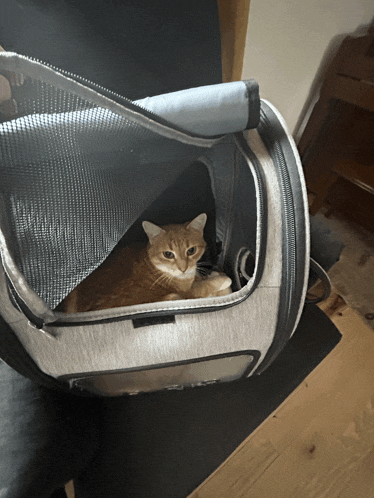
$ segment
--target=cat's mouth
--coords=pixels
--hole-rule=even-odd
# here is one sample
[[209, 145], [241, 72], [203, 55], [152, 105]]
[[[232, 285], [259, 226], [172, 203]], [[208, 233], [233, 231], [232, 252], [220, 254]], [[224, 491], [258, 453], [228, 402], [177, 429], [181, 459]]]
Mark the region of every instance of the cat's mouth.
[[175, 278], [182, 279], [189, 279], [194, 278], [196, 273], [196, 269], [194, 268], [189, 269], [184, 272], [181, 270], [177, 268], [173, 269], [166, 266], [167, 265], [159, 264], [161, 265], [156, 265], [157, 269]]
[[175, 276], [177, 276], [177, 278], [183, 279], [194, 278], [196, 273], [194, 269], [192, 269], [185, 272], [182, 272], [179, 270], [176, 271], [180, 273], [179, 274]]

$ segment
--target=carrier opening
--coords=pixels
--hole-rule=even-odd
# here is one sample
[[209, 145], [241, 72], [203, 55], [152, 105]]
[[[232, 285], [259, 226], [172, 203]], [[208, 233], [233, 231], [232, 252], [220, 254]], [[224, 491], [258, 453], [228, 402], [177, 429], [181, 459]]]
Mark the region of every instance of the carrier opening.
[[[240, 289], [247, 284], [254, 272], [254, 257], [248, 245], [255, 249], [256, 231], [256, 213], [251, 213], [251, 222], [245, 227], [234, 223], [239, 218], [235, 210], [246, 211], [247, 206], [240, 207], [236, 198], [243, 188], [252, 210], [256, 205], [252, 197], [254, 192], [248, 167], [243, 162], [234, 175], [235, 182], [230, 187], [231, 201], [227, 198], [229, 212], [218, 209], [218, 215], [225, 214], [226, 220], [219, 220], [217, 229], [217, 210], [213, 166], [206, 158], [194, 162], [180, 174], [134, 222], [103, 263], [85, 279], [57, 306], [56, 310], [67, 314], [95, 311], [100, 309], [119, 308], [154, 302], [226, 296]], [[243, 243], [243, 237], [247, 245], [235, 253], [237, 243]], [[153, 249], [152, 235], [162, 249]], [[243, 215], [248, 223], [248, 215]]]

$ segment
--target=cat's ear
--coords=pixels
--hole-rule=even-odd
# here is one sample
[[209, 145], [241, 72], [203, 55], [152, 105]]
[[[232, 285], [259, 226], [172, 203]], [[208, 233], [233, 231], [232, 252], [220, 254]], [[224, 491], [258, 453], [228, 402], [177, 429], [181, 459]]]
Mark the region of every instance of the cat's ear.
[[207, 220], [207, 215], [204, 213], [203, 213], [199, 215], [187, 225], [187, 229], [191, 228], [200, 231], [202, 234]]
[[152, 245], [154, 239], [159, 235], [166, 232], [162, 228], [152, 223], [147, 221], [143, 221], [142, 224], [143, 228], [147, 235], [149, 239], [149, 241]]

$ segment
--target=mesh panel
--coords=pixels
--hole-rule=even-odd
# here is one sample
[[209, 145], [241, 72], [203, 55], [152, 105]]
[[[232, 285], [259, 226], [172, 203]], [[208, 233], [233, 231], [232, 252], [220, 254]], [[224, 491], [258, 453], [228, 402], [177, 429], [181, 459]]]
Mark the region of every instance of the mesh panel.
[[53, 309], [70, 290], [100, 264], [131, 225], [141, 214], [202, 152], [202, 148], [165, 137], [123, 116], [80, 97], [70, 90], [66, 91], [48, 83], [10, 72], [2, 72], [12, 85], [12, 96], [16, 102], [14, 116], [4, 116], [0, 128], [1, 193], [5, 201], [10, 232], [9, 247], [16, 263], [32, 287]]

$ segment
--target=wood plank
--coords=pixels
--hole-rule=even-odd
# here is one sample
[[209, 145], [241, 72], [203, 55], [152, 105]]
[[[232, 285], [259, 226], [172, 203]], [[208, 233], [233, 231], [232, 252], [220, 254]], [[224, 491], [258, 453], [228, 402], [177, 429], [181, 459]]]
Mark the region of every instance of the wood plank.
[[69, 481], [69, 483], [67, 483], [65, 487], [65, 491], [67, 496], [67, 498], [75, 498], [74, 486], [73, 481]]
[[[336, 417], [338, 411], [335, 411], [336, 399], [331, 400], [331, 404], [318, 416], [298, 434], [297, 438], [286, 449], [255, 485], [250, 487], [250, 494], [254, 497], [292, 496], [299, 497], [318, 498], [339, 496], [347, 485], [360, 461], [370, 453], [374, 445], [373, 427], [374, 423], [373, 397], [366, 406], [360, 408], [353, 417], [351, 412], [343, 411], [343, 415]], [[287, 479], [280, 480], [281, 474], [287, 474]], [[352, 391], [348, 385], [348, 396]], [[346, 405], [348, 400], [344, 399]]]
[[331, 93], [331, 98], [339, 99], [349, 103], [374, 112], [374, 85], [342, 76], [338, 76], [333, 82], [334, 88], [329, 87], [327, 91]]
[[354, 467], [350, 473], [351, 477], [346, 484], [345, 488], [340, 492], [339, 498], [367, 498], [372, 496], [374, 488], [374, 447], [366, 457], [360, 460], [355, 468]]
[[[236, 457], [230, 465], [222, 467], [220, 472], [212, 474], [212, 476], [206, 480], [203, 488], [192, 493], [193, 498], [216, 498], [239, 497], [246, 497], [247, 488], [257, 481], [277, 458], [278, 454], [269, 441], [262, 439], [259, 437], [252, 441], [252, 445], [243, 444], [235, 451]], [[246, 475], [246, 480], [236, 478], [241, 475]], [[250, 474], [247, 472], [250, 467]]]
[[[0, 103], [9, 100], [11, 97], [11, 91], [10, 86], [8, 81], [4, 76], [0, 75]], [[0, 52], [5, 52], [4, 48], [0, 45]]]
[[354, 55], [343, 60], [339, 66], [338, 73], [342, 75], [350, 76], [352, 78], [359, 80], [363, 80], [374, 81], [374, 59], [371, 57], [366, 57], [360, 54], [354, 57]]
[[9, 100], [10, 100], [12, 96], [11, 89], [9, 82], [4, 76], [0, 75], [0, 104]]
[[246, 37], [250, 4], [250, 0], [218, 0], [218, 4], [220, 23], [221, 40], [222, 62], [222, 74], [224, 82], [237, 81], [241, 79], [243, 66]]
[[349, 307], [334, 317], [334, 321], [343, 334], [342, 340], [336, 347], [277, 410], [226, 460], [219, 469], [192, 494], [190, 498], [232, 497], [271, 498], [329, 498], [347, 496], [346, 489], [356, 490], [352, 496], [364, 496], [372, 480], [361, 483], [355, 476], [358, 471], [363, 476], [367, 475], [373, 464], [374, 428], [374, 336], [359, 317]]
[[368, 191], [369, 193], [374, 194], [374, 170], [371, 165], [367, 164], [362, 164], [352, 159], [345, 160], [339, 161], [334, 165], [333, 170], [334, 172], [351, 182]]

